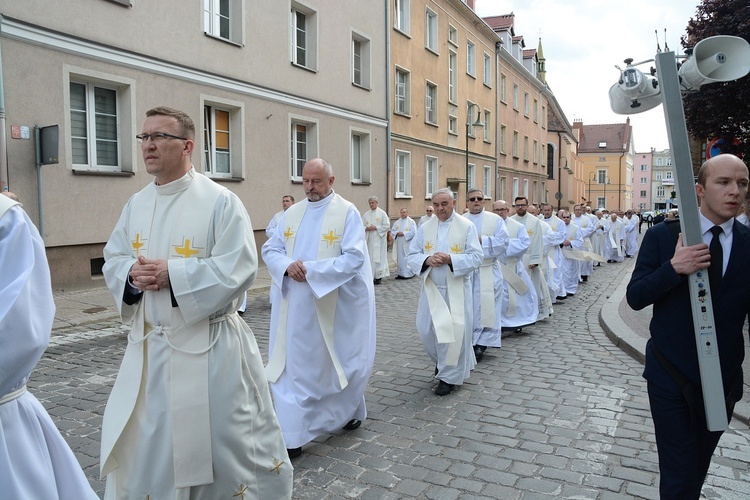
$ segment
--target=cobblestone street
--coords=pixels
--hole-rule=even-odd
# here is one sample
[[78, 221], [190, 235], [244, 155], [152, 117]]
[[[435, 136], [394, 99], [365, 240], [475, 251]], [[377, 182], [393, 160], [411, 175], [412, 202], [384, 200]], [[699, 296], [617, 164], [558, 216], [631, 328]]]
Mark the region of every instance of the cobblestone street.
[[[599, 316], [603, 304], [632, 268], [633, 258], [623, 263], [600, 266], [574, 297], [555, 305], [554, 317], [505, 338], [501, 350], [489, 350], [464, 387], [445, 397], [434, 396], [433, 368], [416, 333], [415, 318], [420, 281], [387, 279], [375, 289], [378, 305], [378, 351], [367, 395], [368, 417], [359, 430], [327, 435], [304, 447], [302, 457], [295, 461], [295, 499], [355, 498], [376, 499], [417, 498], [440, 499], [477, 498], [526, 499], [559, 497], [581, 499], [658, 498], [657, 457], [641, 365], [604, 335]], [[125, 346], [127, 329], [112, 320], [54, 330], [51, 344], [32, 377], [29, 389], [41, 400], [75, 452], [97, 492], [102, 496], [104, 484], [97, 478], [101, 416]], [[719, 444], [703, 493], [705, 498], [750, 499], [750, 429], [735, 419]], [[266, 290], [251, 292], [245, 317], [266, 352], [270, 309]]]

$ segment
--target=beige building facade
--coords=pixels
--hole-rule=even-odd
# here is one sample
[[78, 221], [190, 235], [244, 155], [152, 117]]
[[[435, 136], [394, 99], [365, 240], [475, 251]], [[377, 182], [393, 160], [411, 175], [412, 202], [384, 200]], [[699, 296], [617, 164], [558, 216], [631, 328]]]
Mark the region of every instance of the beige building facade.
[[[5, 127], [2, 143], [8, 159], [0, 171], [0, 184], [17, 193], [45, 239], [55, 288], [86, 286], [100, 278], [103, 248], [126, 200], [153, 179], [145, 171], [137, 139], [147, 110], [161, 104], [187, 111], [196, 122], [195, 168], [232, 190], [244, 201], [253, 222], [258, 246], [266, 240], [263, 230], [287, 193], [302, 199], [301, 168], [307, 159], [320, 156], [332, 163], [336, 177], [335, 190], [364, 210], [368, 195], [387, 197], [389, 82], [383, 68], [387, 68], [388, 2], [361, 2], [352, 10], [348, 1], [266, 0], [262, 2], [205, 0], [198, 2], [163, 0], [157, 3], [129, 0], [81, 0], [63, 2], [0, 0], [0, 50]], [[56, 157], [43, 160], [49, 164], [37, 168], [36, 127], [58, 126], [59, 145]]]

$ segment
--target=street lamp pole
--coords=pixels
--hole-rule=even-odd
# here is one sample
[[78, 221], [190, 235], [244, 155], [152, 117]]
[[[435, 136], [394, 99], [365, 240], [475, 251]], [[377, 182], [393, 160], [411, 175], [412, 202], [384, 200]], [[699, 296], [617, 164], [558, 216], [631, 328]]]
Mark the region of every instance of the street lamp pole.
[[[467, 108], [466, 127], [466, 133], [465, 140], [466, 138], [465, 161], [465, 175], [466, 191], [467, 195], [471, 186], [469, 186], [469, 146], [470, 128], [475, 127], [483, 127], [484, 125], [481, 120], [481, 108], [475, 103], [470, 103]], [[472, 110], [475, 106], [477, 109], [477, 120], [473, 123], [470, 121]]]
[[592, 204], [592, 209], [595, 208], [599, 208], [597, 207], [593, 207], [593, 200], [592, 195], [591, 184], [592, 180], [596, 179], [596, 172], [591, 172], [591, 173], [590, 177], [588, 181], [589, 185], [589, 200]]
[[[558, 161], [558, 189], [554, 197], [557, 199], [557, 210], [559, 211], [561, 208], [561, 200], [563, 196], [561, 189], [561, 184], [562, 174], [561, 176], [562, 169], [568, 170], [567, 159], [566, 157], [560, 157]], [[565, 163], [564, 165], [562, 164], [563, 160]]]

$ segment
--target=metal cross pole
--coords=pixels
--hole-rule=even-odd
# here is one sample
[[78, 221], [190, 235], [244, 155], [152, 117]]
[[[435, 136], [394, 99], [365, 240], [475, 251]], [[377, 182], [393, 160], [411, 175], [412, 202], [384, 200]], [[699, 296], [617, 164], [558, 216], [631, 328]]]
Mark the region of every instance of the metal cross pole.
[[[675, 186], [680, 198], [680, 221], [683, 244], [688, 246], [702, 243], [702, 236], [689, 143], [675, 57], [674, 52], [665, 52], [656, 55], [657, 73], [661, 90], [670, 148], [674, 161], [676, 173]], [[728, 427], [725, 400], [708, 273], [704, 270], [693, 273], [688, 278], [696, 342], [707, 425], [708, 431], [725, 431]]]

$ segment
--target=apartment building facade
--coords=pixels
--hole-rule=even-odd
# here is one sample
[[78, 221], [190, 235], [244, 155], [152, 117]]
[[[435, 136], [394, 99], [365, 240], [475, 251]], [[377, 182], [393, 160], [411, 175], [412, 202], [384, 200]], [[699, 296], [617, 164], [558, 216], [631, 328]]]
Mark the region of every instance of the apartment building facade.
[[633, 185], [634, 209], [638, 211], [646, 211], [653, 210], [652, 201], [652, 167], [654, 147], [648, 152], [636, 153], [634, 162], [633, 181]]
[[[77, 0], [70, 2], [0, 0], [0, 56], [3, 70], [0, 85], [7, 132], [1, 139], [8, 155], [0, 181], [18, 194], [45, 239], [55, 288], [85, 286], [100, 277], [102, 250], [126, 200], [153, 179], [146, 173], [136, 138], [148, 109], [162, 104], [187, 111], [197, 125], [195, 168], [236, 193], [244, 201], [254, 225], [258, 246], [266, 240], [263, 231], [286, 193], [302, 199], [301, 168], [306, 160], [320, 155], [334, 165], [335, 190], [364, 210], [368, 195], [387, 197], [389, 80], [386, 76], [389, 2], [359, 2], [355, 10], [347, 0], [196, 1]], [[37, 126], [59, 140], [55, 158], [42, 159], [47, 164], [37, 168]]]
[[679, 206], [678, 194], [675, 186], [676, 172], [673, 164], [670, 150], [652, 150], [652, 160], [651, 167], [652, 173], [651, 192], [654, 210], [668, 210]]
[[612, 210], [628, 210], [633, 208], [633, 168], [635, 156], [632, 129], [629, 117], [624, 124], [608, 124], [586, 125], [580, 120], [574, 121], [573, 127], [579, 130], [579, 139], [578, 154], [583, 167], [582, 172], [584, 180], [592, 179], [591, 190], [592, 208], [598, 208]]

